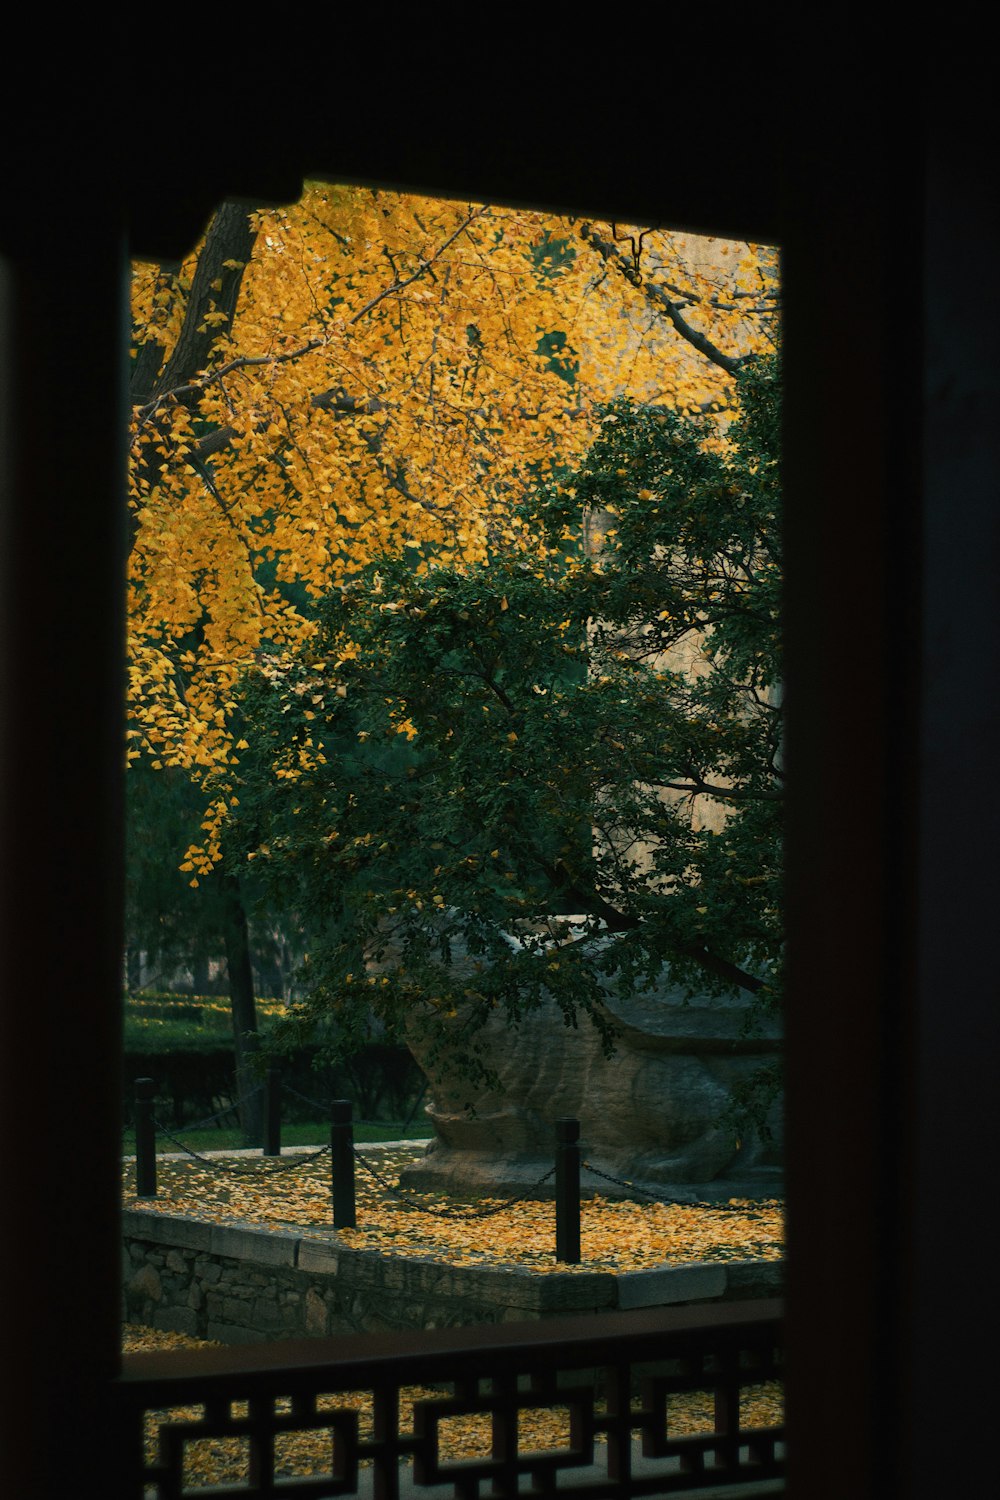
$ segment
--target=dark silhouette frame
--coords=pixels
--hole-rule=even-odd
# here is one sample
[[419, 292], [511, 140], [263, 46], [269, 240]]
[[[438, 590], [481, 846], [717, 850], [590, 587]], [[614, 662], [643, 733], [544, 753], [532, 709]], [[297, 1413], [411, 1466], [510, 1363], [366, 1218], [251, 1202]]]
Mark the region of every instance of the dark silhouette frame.
[[[108, 1420], [119, 1362], [118, 1195], [122, 833], [123, 338], [126, 254], [181, 255], [223, 196], [291, 201], [305, 175], [406, 187], [781, 243], [785, 300], [790, 992], [787, 1020], [789, 1247], [786, 1332], [789, 1493], [797, 1500], [965, 1494], [989, 1476], [990, 1386], [976, 1375], [976, 1351], [994, 1347], [991, 1243], [984, 1231], [995, 1154], [989, 1129], [997, 1043], [995, 928], [998, 810], [998, 506], [996, 196], [973, 79], [957, 115], [939, 92], [899, 103], [885, 91], [892, 54], [845, 45], [753, 92], [746, 58], [714, 84], [678, 67], [613, 73], [595, 44], [598, 100], [565, 123], [547, 110], [537, 56], [508, 58], [510, 108], [473, 109], [476, 66], [434, 80], [420, 60], [382, 38], [377, 107], [344, 57], [239, 128], [208, 131], [193, 87], [176, 151], [164, 152], [122, 116], [101, 116], [100, 78], [87, 78], [89, 109], [64, 133], [39, 116], [8, 160], [0, 242], [0, 738], [4, 1003], [0, 1013], [4, 1418], [0, 1481], [9, 1495], [62, 1496], [94, 1471], [114, 1495]], [[624, 87], [639, 106], [605, 112]], [[45, 1059], [45, 1073], [25, 1073], [23, 1059]]]

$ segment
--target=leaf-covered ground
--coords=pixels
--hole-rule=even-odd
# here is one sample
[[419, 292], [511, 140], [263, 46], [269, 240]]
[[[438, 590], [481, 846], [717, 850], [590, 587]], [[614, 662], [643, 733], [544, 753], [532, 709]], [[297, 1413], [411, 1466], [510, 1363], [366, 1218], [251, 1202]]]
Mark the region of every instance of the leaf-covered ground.
[[[399, 1171], [422, 1153], [417, 1145], [361, 1152], [377, 1176], [359, 1168], [356, 1179], [357, 1229], [337, 1231], [344, 1243], [393, 1255], [428, 1255], [451, 1264], [529, 1267], [539, 1273], [577, 1270], [640, 1270], [667, 1263], [781, 1257], [783, 1247], [781, 1203], [738, 1200], [713, 1208], [589, 1199], [581, 1204], [581, 1266], [571, 1268], [554, 1260], [554, 1207], [551, 1200], [457, 1202], [436, 1194], [396, 1193]], [[219, 1222], [234, 1220], [318, 1233], [332, 1230], [330, 1156], [320, 1155], [289, 1171], [290, 1156], [277, 1168], [258, 1157], [207, 1160], [158, 1159], [156, 1199], [137, 1199], [134, 1162], [123, 1165], [124, 1204], [165, 1213], [195, 1214]], [[237, 1482], [246, 1471], [247, 1454], [240, 1440], [205, 1439], [189, 1448], [185, 1482], [193, 1485]], [[441, 1453], [448, 1461], [489, 1456], [491, 1436], [487, 1417], [459, 1417], [441, 1423]], [[330, 1447], [320, 1434], [304, 1432], [282, 1438], [280, 1473], [299, 1476], [329, 1472]], [[544, 1451], [569, 1445], [567, 1410], [525, 1410], [520, 1421], [521, 1447]], [[710, 1396], [671, 1397], [668, 1423], [673, 1434], [711, 1431], [713, 1415]], [[756, 1387], [744, 1403], [743, 1420], [747, 1426], [769, 1426], [782, 1421], [782, 1391], [775, 1383]], [[210, 1347], [201, 1340], [128, 1324], [123, 1331], [124, 1350]], [[361, 1439], [371, 1436], [370, 1398], [363, 1391], [336, 1400], [359, 1411]], [[403, 1426], [408, 1426], [411, 1402], [442, 1392], [415, 1388], [404, 1393]], [[151, 1454], [156, 1440], [151, 1423], [148, 1438]]]
[[[504, 1206], [505, 1200], [481, 1198], [474, 1203], [398, 1189], [398, 1172], [421, 1155], [420, 1146], [360, 1152], [372, 1170], [359, 1169], [356, 1175], [357, 1228], [337, 1231], [344, 1244], [400, 1256], [430, 1256], [453, 1265], [527, 1266], [539, 1273], [573, 1270], [635, 1271], [669, 1263], [780, 1258], [783, 1252], [783, 1209], [779, 1201], [735, 1200], [713, 1207], [587, 1198], [581, 1206], [581, 1265], [573, 1268], [555, 1261], [554, 1203], [527, 1199]], [[289, 1171], [290, 1156], [273, 1165], [258, 1156], [213, 1161], [158, 1159], [156, 1199], [136, 1199], [134, 1163], [123, 1166], [125, 1206], [202, 1216], [220, 1222], [233, 1220], [316, 1233], [332, 1230], [330, 1156], [320, 1155]]]

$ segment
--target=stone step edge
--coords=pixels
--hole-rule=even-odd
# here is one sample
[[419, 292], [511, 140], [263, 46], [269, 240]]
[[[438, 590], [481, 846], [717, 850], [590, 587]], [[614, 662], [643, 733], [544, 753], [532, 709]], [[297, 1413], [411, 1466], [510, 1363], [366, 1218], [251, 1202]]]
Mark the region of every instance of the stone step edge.
[[357, 1286], [394, 1288], [405, 1278], [426, 1293], [456, 1294], [464, 1283], [501, 1304], [527, 1306], [537, 1311], [658, 1306], [698, 1301], [778, 1295], [784, 1280], [784, 1260], [706, 1261], [663, 1265], [640, 1271], [539, 1270], [528, 1267], [460, 1266], [429, 1256], [389, 1256], [377, 1250], [352, 1248], [339, 1241], [335, 1229], [318, 1236], [237, 1221], [221, 1224], [188, 1215], [167, 1214], [147, 1209], [125, 1209], [122, 1222], [123, 1238], [321, 1276], [337, 1276]]

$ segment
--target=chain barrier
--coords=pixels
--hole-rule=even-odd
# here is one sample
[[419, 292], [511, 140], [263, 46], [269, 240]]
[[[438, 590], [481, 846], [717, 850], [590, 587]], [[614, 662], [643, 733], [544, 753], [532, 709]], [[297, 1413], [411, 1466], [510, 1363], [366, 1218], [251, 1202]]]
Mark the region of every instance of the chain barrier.
[[715, 1202], [666, 1197], [652, 1193], [632, 1182], [612, 1175], [597, 1168], [584, 1159], [581, 1163], [582, 1168], [603, 1179], [623, 1187], [652, 1201], [667, 1206], [677, 1206], [711, 1210], [720, 1214], [744, 1217], [755, 1211], [742, 1208], [731, 1208], [719, 1202]]
[[556, 1170], [554, 1166], [522, 1193], [486, 1209], [463, 1211], [434, 1208], [416, 1201], [397, 1191], [396, 1187], [385, 1178], [355, 1149], [354, 1156], [365, 1171], [378, 1182], [389, 1195], [413, 1210], [448, 1219], [477, 1219], [491, 1217], [529, 1198], [534, 1191], [552, 1177]]
[[[229, 1106], [205, 1119], [176, 1129], [178, 1135], [189, 1133], [203, 1128], [228, 1115], [238, 1114], [239, 1103]], [[125, 1144], [129, 1135], [134, 1135], [134, 1127], [124, 1127], [123, 1134], [123, 1144]], [[262, 1091], [263, 1085], [259, 1085], [252, 1090], [246, 1098], [252, 1098], [258, 1093]], [[157, 1129], [163, 1129], [159, 1125], [157, 1121]], [[171, 1139], [177, 1139], [172, 1134]]]
[[[253, 1162], [225, 1165], [190, 1147], [178, 1137], [204, 1128], [228, 1115], [238, 1115], [240, 1105], [265, 1091], [265, 1084], [259, 1084], [237, 1102], [198, 1122], [178, 1128], [176, 1132], [169, 1130], [156, 1118], [153, 1123], [158, 1136], [164, 1137], [187, 1155], [212, 1170], [233, 1175], [249, 1176], [262, 1170], [268, 1175], [297, 1170], [330, 1153], [332, 1145], [328, 1144], [305, 1155], [297, 1155], [295, 1161], [289, 1160], [278, 1163], [278, 1159], [267, 1157], [255, 1158]], [[330, 1113], [330, 1104], [324, 1105], [308, 1098], [286, 1083], [282, 1083], [281, 1087], [328, 1118]], [[408, 1122], [359, 1121], [355, 1123], [394, 1126]], [[131, 1132], [126, 1128], [122, 1137], [124, 1147]]]
[[280, 1161], [276, 1158], [256, 1157], [250, 1162], [239, 1165], [226, 1165], [211, 1159], [195, 1151], [162, 1126], [159, 1121], [154, 1121], [157, 1131], [171, 1141], [187, 1154], [213, 1170], [240, 1176], [249, 1176], [256, 1172], [262, 1171], [268, 1176], [296, 1170], [312, 1162], [330, 1152], [330, 1146], [326, 1145], [311, 1153], [294, 1161]]

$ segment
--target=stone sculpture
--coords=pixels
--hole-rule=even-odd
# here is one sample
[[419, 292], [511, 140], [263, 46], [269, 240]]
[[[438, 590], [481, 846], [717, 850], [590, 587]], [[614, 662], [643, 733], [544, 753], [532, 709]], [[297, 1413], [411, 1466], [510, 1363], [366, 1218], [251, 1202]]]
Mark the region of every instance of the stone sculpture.
[[[776, 1196], [782, 1194], [781, 1099], [775, 1101], [768, 1120], [770, 1139], [750, 1128], [738, 1139], [732, 1125], [722, 1122], [735, 1088], [780, 1051], [780, 1028], [774, 1020], [752, 1020], [747, 1000], [701, 996], [688, 1000], [666, 971], [655, 988], [624, 1000], [608, 995], [607, 1010], [621, 1032], [613, 1057], [605, 1057], [597, 1031], [585, 1017], [576, 1028], [567, 1026], [555, 1002], [529, 1014], [515, 1027], [500, 1019], [488, 1021], [481, 1035], [499, 1086], [476, 1100], [472, 1115], [464, 1107], [469, 1085], [448, 1076], [435, 1076], [419, 1043], [412, 1049], [431, 1080], [427, 1115], [435, 1134], [422, 1160], [404, 1175], [405, 1186], [479, 1196], [515, 1194], [534, 1184], [554, 1162], [555, 1120], [568, 1116], [579, 1118], [584, 1159], [609, 1177], [623, 1179], [654, 1194], [686, 1200]], [[636, 1195], [591, 1171], [583, 1171], [582, 1190], [611, 1197]], [[552, 1191], [552, 1180], [537, 1191], [540, 1197]]]

